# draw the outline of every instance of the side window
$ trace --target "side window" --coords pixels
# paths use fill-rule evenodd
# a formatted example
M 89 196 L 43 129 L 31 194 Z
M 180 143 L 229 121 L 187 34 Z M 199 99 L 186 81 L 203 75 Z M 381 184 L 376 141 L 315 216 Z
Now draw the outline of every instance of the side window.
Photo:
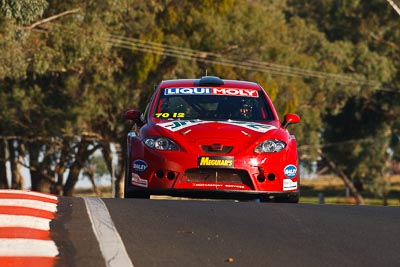
M 261 119 L 264 120 L 270 121 L 275 119 L 272 111 L 270 106 L 267 101 L 264 97 L 260 97 L 259 100 L 258 104 L 260 108 L 259 109 L 261 112 Z
M 148 103 L 143 114 L 144 118 L 145 121 L 147 119 L 149 114 L 148 114 L 150 111 L 151 106 L 157 94 L 157 90 L 156 92 L 154 92 L 150 99 L 150 101 L 148 101 Z

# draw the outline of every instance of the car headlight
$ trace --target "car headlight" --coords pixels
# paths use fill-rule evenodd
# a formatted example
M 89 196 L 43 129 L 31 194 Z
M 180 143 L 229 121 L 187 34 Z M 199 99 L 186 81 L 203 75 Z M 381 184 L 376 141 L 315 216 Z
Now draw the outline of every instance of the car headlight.
M 258 145 L 255 149 L 254 152 L 259 153 L 269 153 L 278 152 L 282 150 L 286 147 L 286 144 L 283 142 L 278 140 L 274 140 L 270 139 L 272 140 L 267 140 Z
M 144 141 L 145 145 L 151 148 L 159 150 L 178 150 L 178 147 L 175 143 L 169 139 L 164 137 L 147 137 L 149 138 L 145 138 Z

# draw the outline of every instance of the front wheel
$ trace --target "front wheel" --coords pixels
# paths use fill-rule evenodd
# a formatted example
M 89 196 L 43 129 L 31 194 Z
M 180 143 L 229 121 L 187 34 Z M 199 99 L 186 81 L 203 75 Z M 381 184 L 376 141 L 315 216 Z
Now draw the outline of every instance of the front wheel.
M 133 189 L 128 183 L 131 181 L 128 171 L 126 174 L 124 188 L 124 198 L 134 198 L 149 199 L 150 197 L 150 195 L 146 190 L 142 189 Z

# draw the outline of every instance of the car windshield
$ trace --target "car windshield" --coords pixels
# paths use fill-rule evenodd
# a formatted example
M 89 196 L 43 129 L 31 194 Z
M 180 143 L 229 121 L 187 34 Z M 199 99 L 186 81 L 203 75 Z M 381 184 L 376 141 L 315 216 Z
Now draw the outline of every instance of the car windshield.
M 224 94 L 188 94 L 192 91 L 187 91 L 187 94 L 183 93 L 177 93 L 166 88 L 161 90 L 156 107 L 153 113 L 153 117 L 161 119 L 181 119 L 190 120 L 194 119 L 207 120 L 222 120 L 257 121 L 269 121 L 274 119 L 271 109 L 262 95 L 259 95 L 256 90 L 246 90 L 252 94 L 238 94 L 234 95 Z M 194 88 L 197 89 L 210 89 L 208 88 Z M 228 89 L 232 91 L 240 89 Z

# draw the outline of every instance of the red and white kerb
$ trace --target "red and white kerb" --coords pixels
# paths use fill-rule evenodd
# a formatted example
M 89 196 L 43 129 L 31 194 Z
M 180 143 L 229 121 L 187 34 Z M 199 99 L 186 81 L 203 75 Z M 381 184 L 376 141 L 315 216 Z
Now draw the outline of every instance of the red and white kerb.
M 33 267 L 40 266 L 54 266 L 58 259 L 59 252 L 57 247 L 50 235 L 50 222 L 55 218 L 55 214 L 57 210 L 58 198 L 55 196 L 36 192 L 13 190 L 0 190 L 0 266 L 29 266 Z

